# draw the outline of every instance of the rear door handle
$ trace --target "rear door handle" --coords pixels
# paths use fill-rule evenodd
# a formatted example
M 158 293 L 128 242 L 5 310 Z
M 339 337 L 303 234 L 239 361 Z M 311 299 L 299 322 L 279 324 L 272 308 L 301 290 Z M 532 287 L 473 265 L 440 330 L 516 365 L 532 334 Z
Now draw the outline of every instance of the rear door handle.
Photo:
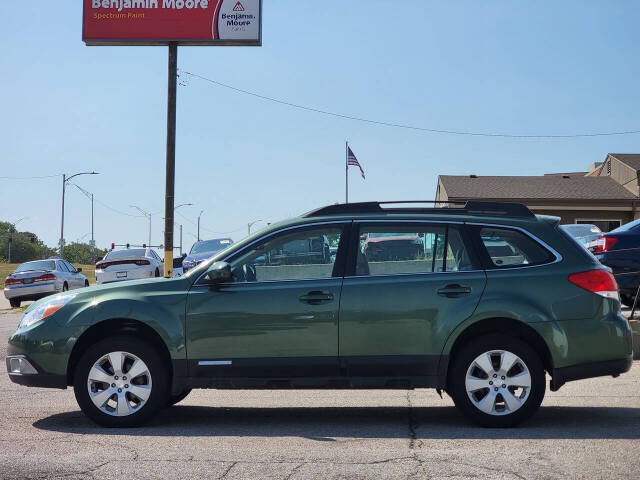
M 333 301 L 334 297 L 332 293 L 328 292 L 318 291 L 311 291 L 307 293 L 300 295 L 299 298 L 300 301 L 314 305 L 325 303 Z
M 463 286 L 456 284 L 451 284 L 437 290 L 437 294 L 449 298 L 454 298 L 470 294 L 472 289 L 468 286 Z

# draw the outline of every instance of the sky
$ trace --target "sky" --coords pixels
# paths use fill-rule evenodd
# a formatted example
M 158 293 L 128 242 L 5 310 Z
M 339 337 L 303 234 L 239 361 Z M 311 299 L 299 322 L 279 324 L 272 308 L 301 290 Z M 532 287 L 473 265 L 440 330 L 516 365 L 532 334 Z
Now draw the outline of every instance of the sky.
M 277 99 L 343 114 L 434 129 L 529 135 L 551 135 L 640 130 L 638 2 L 627 1 L 526 2 L 330 0 L 263 0 L 263 45 L 259 47 L 179 47 L 179 69 Z M 640 135 L 560 139 L 501 138 L 439 134 L 374 125 L 293 109 L 182 75 L 178 86 L 175 203 L 193 203 L 178 209 L 175 222 L 183 224 L 183 246 L 186 251 L 196 238 L 195 220 L 202 209 L 201 238 L 229 236 L 238 241 L 246 234 L 248 222 L 260 220 L 253 229 L 324 205 L 344 201 L 346 139 L 367 173 L 364 181 L 355 167 L 350 170 L 350 201 L 434 199 L 438 174 L 527 175 L 584 170 L 610 153 L 640 153 Z M 73 182 L 95 195 L 95 237 L 98 245 L 147 242 L 148 223 L 130 204 L 152 213 L 152 244 L 162 244 L 165 174 L 167 65 L 167 47 L 86 47 L 81 40 L 81 2 L 4 2 L 0 2 L 0 73 L 0 178 L 0 194 L 0 220 L 13 221 L 26 217 L 17 227 L 37 233 L 49 246 L 56 246 L 60 233 L 62 178 L 57 175 L 96 170 L 100 175 L 76 177 Z M 91 228 L 90 202 L 76 187 L 67 187 L 64 239 L 89 241 Z

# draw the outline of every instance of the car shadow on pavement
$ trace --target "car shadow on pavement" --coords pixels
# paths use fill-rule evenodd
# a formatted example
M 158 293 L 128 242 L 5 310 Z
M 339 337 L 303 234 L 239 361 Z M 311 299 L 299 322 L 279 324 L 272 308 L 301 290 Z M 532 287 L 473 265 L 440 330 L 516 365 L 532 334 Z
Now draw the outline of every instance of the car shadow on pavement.
M 544 407 L 531 419 L 519 427 L 510 429 L 487 429 L 472 425 L 453 407 L 280 407 L 276 408 L 236 407 L 206 407 L 178 405 L 165 410 L 146 426 L 133 429 L 108 429 L 97 426 L 79 411 L 56 414 L 36 421 L 32 425 L 39 429 L 72 434 L 102 434 L 144 436 L 188 436 L 281 437 L 292 436 L 322 441 L 333 441 L 337 438 L 402 438 L 415 435 L 415 439 L 640 439 L 640 408 L 618 407 L 574 407 L 556 406 Z

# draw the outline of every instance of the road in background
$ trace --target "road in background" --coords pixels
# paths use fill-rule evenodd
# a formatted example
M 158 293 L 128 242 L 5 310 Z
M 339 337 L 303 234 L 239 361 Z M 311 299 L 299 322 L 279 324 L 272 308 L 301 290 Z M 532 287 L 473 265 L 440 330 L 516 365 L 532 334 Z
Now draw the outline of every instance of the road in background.
M 0 376 L 0 423 L 2 430 L 0 457 L 0 479 L 42 478 L 53 479 L 121 478 L 256 479 L 354 478 L 389 479 L 421 478 L 502 479 L 633 478 L 640 469 L 640 379 L 640 362 L 635 363 L 631 372 L 616 379 L 608 377 L 571 383 L 555 393 L 549 392 L 539 413 L 522 427 L 513 429 L 485 429 L 472 426 L 459 414 L 448 397 L 441 399 L 433 390 L 295 391 L 195 391 L 178 405 L 166 410 L 145 428 L 118 430 L 97 427 L 79 412 L 71 388 L 66 391 L 21 387 L 10 382 L 4 371 Z M 19 321 L 19 314 L 0 313 L 0 358 L 6 356 L 6 340 Z

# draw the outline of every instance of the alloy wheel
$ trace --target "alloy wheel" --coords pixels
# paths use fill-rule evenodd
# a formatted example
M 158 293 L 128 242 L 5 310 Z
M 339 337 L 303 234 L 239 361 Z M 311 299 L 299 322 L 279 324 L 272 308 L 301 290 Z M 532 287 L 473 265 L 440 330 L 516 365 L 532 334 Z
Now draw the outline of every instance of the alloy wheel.
M 143 408 L 150 396 L 152 387 L 151 375 L 147 366 L 143 360 L 131 353 L 120 351 L 108 353 L 97 360 L 89 371 L 87 385 L 90 399 L 97 408 L 108 415 L 117 416 L 127 416 L 137 412 Z
M 504 350 L 490 350 L 476 357 L 467 370 L 465 381 L 465 386 L 467 394 L 473 405 L 485 414 L 494 415 L 505 415 L 513 413 L 523 406 L 528 399 L 531 389 L 532 379 L 529 369 L 523 360 L 511 352 Z

